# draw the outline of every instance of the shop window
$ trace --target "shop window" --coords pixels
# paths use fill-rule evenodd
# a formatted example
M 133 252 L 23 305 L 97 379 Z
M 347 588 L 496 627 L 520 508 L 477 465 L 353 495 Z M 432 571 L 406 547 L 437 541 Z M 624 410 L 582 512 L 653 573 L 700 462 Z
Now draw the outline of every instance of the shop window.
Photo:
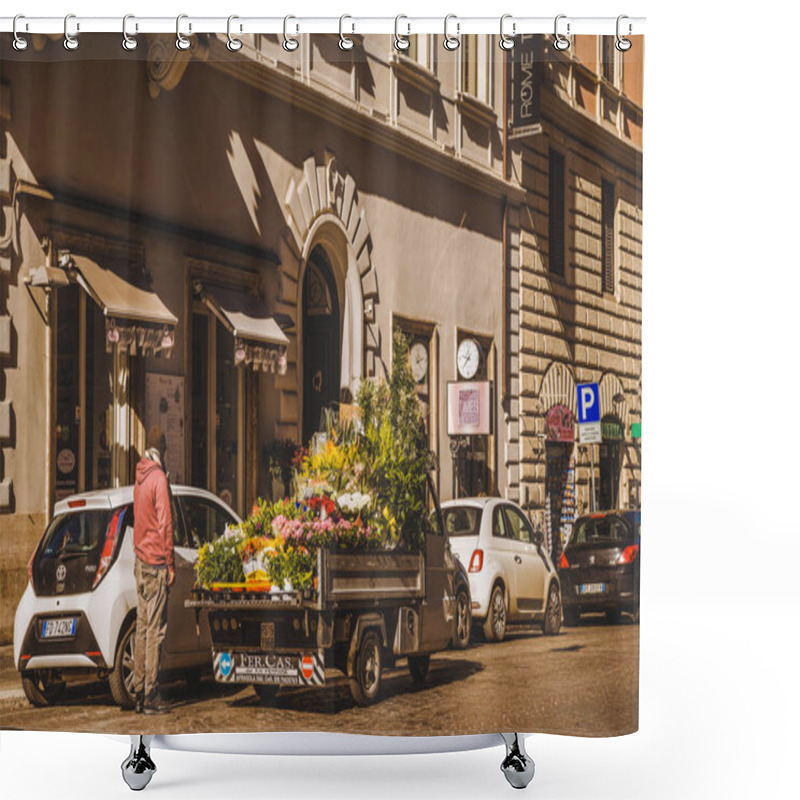
M 548 263 L 549 272 L 563 277 L 565 273 L 565 167 L 564 156 L 560 153 L 551 149 L 549 153 L 549 192 L 548 225 L 549 254 Z
M 433 70 L 433 60 L 431 56 L 431 41 L 432 37 L 427 34 L 417 34 L 409 37 L 409 47 L 405 52 L 408 58 L 416 62 L 420 65 L 430 70 Z
M 615 254 L 615 239 L 614 230 L 615 208 L 615 197 L 614 184 L 609 181 L 602 180 L 602 256 L 603 274 L 602 278 L 603 292 L 613 294 L 615 290 L 615 272 L 614 268 Z
M 393 322 L 394 326 L 405 334 L 408 343 L 410 368 L 416 384 L 416 390 L 422 409 L 426 437 L 430 448 L 435 450 L 437 438 L 431 421 L 436 419 L 435 409 L 432 410 L 434 399 L 435 376 L 437 368 L 436 345 L 434 338 L 435 328 L 434 324 L 395 317 Z
M 210 379 L 209 368 L 210 364 L 209 353 L 209 321 L 206 313 L 195 313 L 192 319 L 192 332 L 194 344 L 192 351 L 192 413 L 191 484 L 202 489 L 208 487 L 210 442 L 209 435 L 209 387 Z

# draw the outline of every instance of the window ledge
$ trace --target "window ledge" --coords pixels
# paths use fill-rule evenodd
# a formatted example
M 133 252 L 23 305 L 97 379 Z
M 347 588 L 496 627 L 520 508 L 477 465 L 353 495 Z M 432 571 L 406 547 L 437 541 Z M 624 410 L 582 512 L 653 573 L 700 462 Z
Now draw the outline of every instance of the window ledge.
M 394 52 L 391 57 L 391 62 L 395 69 L 397 75 L 401 78 L 423 90 L 430 93 L 438 92 L 440 84 L 440 80 L 434 72 L 425 66 L 405 55 L 400 53 Z
M 494 108 L 470 94 L 459 91 L 456 94 L 456 100 L 462 114 L 487 125 L 497 125 L 497 114 Z

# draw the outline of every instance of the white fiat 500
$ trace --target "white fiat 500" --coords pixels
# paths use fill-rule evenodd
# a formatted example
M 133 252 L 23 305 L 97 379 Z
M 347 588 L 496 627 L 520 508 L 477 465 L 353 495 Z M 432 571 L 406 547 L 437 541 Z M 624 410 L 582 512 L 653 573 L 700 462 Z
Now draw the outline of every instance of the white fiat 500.
M 542 534 L 535 531 L 521 509 L 512 502 L 496 498 L 466 498 L 447 502 L 442 505 L 442 512 L 452 550 L 467 567 L 470 581 L 473 622 L 482 626 L 487 641 L 501 641 L 505 637 L 508 624 L 532 622 L 540 625 L 545 634 L 552 635 L 559 633 L 562 622 L 562 608 L 560 582 L 555 568 L 544 548 Z
M 113 698 L 121 707 L 133 707 L 133 653 L 137 600 L 134 572 L 133 525 L 133 486 L 74 495 L 56 503 L 54 514 L 28 565 L 29 584 L 16 610 L 14 633 L 14 658 L 27 699 L 36 707 L 55 703 L 65 688 L 66 676 L 93 673 L 108 681 Z M 184 675 L 195 675 L 211 665 L 211 647 L 207 619 L 201 618 L 199 636 L 193 610 L 183 608 L 195 581 L 194 568 L 201 545 L 221 535 L 227 526 L 241 522 L 235 512 L 211 493 L 188 486 L 173 486 L 173 510 L 175 581 L 169 591 L 167 635 L 162 650 L 161 667 L 164 672 L 182 670 Z

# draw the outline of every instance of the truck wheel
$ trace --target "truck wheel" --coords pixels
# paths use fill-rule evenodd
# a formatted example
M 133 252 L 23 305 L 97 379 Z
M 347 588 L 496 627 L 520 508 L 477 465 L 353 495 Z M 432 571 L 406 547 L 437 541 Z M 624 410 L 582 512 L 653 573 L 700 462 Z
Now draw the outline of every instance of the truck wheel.
M 114 700 L 122 709 L 132 709 L 135 705 L 134 678 L 134 655 L 136 623 L 134 622 L 128 626 L 120 640 L 115 654 L 114 667 L 108 679 L 109 687 Z
M 498 584 L 493 589 L 489 605 L 487 617 L 484 626 L 484 634 L 487 641 L 492 642 L 500 642 L 505 638 L 507 625 L 507 612 L 503 588 Z
M 430 661 L 430 654 L 414 656 L 408 656 L 408 663 L 409 669 L 413 683 L 418 685 L 424 683 L 428 673 Z
M 467 648 L 470 641 L 472 621 L 470 599 L 466 590 L 462 589 L 457 593 L 456 602 L 456 632 L 453 641 L 453 649 L 462 650 Z
M 554 581 L 549 588 L 548 599 L 544 619 L 542 623 L 542 630 L 545 635 L 557 635 L 560 630 L 562 622 L 562 606 L 560 592 L 557 585 Z
M 46 707 L 58 701 L 63 694 L 66 685 L 59 673 L 51 670 L 35 670 L 30 673 L 22 673 L 22 685 L 25 696 L 34 707 Z
M 381 684 L 381 672 L 382 662 L 380 637 L 376 631 L 370 630 L 364 634 L 354 663 L 354 674 L 349 680 L 352 697 L 358 706 L 368 706 L 377 700 Z
M 274 703 L 280 688 L 278 685 L 271 685 L 255 684 L 253 687 L 259 699 L 259 702 L 264 705 L 271 705 Z

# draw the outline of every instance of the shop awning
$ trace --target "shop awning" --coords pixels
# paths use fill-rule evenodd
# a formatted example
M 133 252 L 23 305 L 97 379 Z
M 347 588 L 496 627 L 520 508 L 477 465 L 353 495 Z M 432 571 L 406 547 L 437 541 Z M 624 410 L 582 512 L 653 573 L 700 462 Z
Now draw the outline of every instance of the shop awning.
M 102 310 L 106 321 L 106 351 L 111 352 L 115 346 L 124 348 L 133 355 L 140 351 L 146 354 L 150 351 L 170 357 L 175 340 L 174 331 L 178 319 L 155 293 L 136 287 L 109 269 L 104 268 L 86 256 L 72 255 L 70 266 L 74 270 L 77 281 Z
M 285 374 L 287 365 L 286 352 L 289 341 L 275 319 L 262 310 L 263 301 L 251 295 L 229 290 L 204 288 L 201 292 L 201 299 L 211 312 L 233 336 L 235 341 L 235 363 L 250 366 L 255 370 L 271 371 Z

